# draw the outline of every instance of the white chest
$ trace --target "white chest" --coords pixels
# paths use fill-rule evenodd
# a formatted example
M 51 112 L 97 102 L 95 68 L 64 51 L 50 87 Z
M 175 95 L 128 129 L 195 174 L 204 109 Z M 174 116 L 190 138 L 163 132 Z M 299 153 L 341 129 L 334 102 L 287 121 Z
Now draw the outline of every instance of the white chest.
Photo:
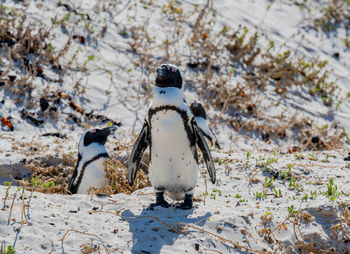
M 79 167 L 78 173 L 83 174 L 80 185 L 79 185 L 77 193 L 82 194 L 87 194 L 90 187 L 98 188 L 102 188 L 106 186 L 108 184 L 108 180 L 109 179 L 105 178 L 104 163 L 105 162 L 107 158 L 103 157 L 100 158 L 90 163 L 83 169 L 84 161 Z M 78 174 L 76 181 L 77 179 L 78 181 L 79 175 Z
M 150 171 L 150 179 L 154 187 L 158 187 L 165 188 L 167 193 L 172 197 L 176 199 L 181 198 L 184 194 L 184 190 L 195 186 L 198 178 L 198 166 L 193 155 L 188 135 L 185 129 L 185 124 L 179 112 L 172 110 L 162 110 L 153 115 L 150 120 L 152 144 Z

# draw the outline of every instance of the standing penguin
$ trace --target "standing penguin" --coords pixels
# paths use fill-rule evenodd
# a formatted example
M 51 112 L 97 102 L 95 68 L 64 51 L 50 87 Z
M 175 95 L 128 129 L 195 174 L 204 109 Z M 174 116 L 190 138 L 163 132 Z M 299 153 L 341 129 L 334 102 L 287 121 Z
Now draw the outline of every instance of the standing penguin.
M 169 207 L 168 202 L 164 198 L 164 193 L 174 200 L 185 200 L 179 207 L 185 209 L 191 209 L 193 205 L 192 199 L 199 172 L 198 165 L 197 145 L 200 148 L 210 176 L 212 183 L 216 182 L 216 173 L 213 161 L 207 144 L 203 135 L 198 126 L 190 109 L 184 100 L 184 89 L 180 72 L 176 66 L 168 64 L 158 67 L 153 94 L 153 101 L 148 111 L 144 124 L 131 153 L 128 168 L 128 181 L 131 186 L 134 182 L 142 155 L 147 147 L 150 146 L 150 154 L 149 177 L 156 193 L 156 204 L 151 204 L 150 209 L 156 206 Z
M 214 133 L 210 128 L 205 109 L 204 108 L 201 103 L 197 101 L 193 101 L 190 106 L 190 108 L 195 118 L 197 125 L 200 129 L 201 130 L 203 135 L 209 140 L 212 146 L 216 146 L 217 148 L 222 149 L 221 148 L 216 137 Z
M 104 145 L 107 141 L 107 137 L 115 130 L 116 130 L 116 126 L 111 126 L 106 128 L 100 129 L 94 129 L 87 131 L 81 136 L 79 144 L 78 153 L 78 161 L 76 167 L 74 171 L 68 187 L 68 191 L 72 194 L 87 194 L 90 187 L 99 188 L 103 188 L 108 184 L 108 180 L 105 178 L 104 163 L 109 157 L 106 149 Z

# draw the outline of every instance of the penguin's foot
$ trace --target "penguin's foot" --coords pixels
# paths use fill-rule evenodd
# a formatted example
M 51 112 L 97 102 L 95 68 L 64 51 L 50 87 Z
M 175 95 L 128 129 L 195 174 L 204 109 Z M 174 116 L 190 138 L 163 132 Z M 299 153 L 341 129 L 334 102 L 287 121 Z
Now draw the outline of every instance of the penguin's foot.
M 146 209 L 151 210 L 155 209 L 154 208 L 154 207 L 159 206 L 166 208 L 170 207 L 170 205 L 164 198 L 164 192 L 157 192 L 156 195 L 156 203 L 150 204 L 148 208 Z
M 162 203 L 153 203 L 148 206 L 147 210 L 154 210 L 155 207 L 160 206 L 165 208 L 169 208 L 170 206 L 170 204 L 166 201 Z
M 193 199 L 192 201 L 193 194 L 186 194 L 185 197 L 185 199 L 183 203 L 182 203 L 177 207 L 180 209 L 187 210 L 192 209 L 193 205 Z

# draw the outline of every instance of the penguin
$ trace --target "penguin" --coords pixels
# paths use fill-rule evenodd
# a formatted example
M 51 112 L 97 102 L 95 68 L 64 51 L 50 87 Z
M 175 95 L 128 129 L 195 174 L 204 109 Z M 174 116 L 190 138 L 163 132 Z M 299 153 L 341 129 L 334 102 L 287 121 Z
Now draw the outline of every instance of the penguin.
M 92 129 L 87 131 L 81 136 L 78 149 L 78 159 L 77 164 L 74 170 L 68 186 L 68 192 L 72 194 L 88 194 L 88 190 L 92 187 L 97 188 L 101 188 L 105 187 L 108 183 L 108 179 L 105 178 L 104 163 L 109 157 L 108 153 L 104 145 L 107 141 L 107 137 L 115 130 L 116 130 L 116 126 L 111 126 L 101 129 Z
M 212 146 L 214 146 L 219 149 L 221 149 L 221 148 L 216 137 L 214 133 L 210 128 L 205 109 L 204 108 L 201 103 L 197 101 L 193 101 L 190 106 L 190 108 L 195 118 L 196 122 L 202 133 L 210 142 Z
M 184 99 L 184 88 L 181 75 L 177 66 L 169 64 L 162 64 L 156 71 L 156 75 L 155 86 L 153 90 L 153 100 L 147 113 L 142 129 L 135 142 L 129 158 L 128 169 L 128 181 L 131 186 L 133 185 L 142 155 L 148 146 L 150 150 L 149 178 L 155 190 L 156 196 L 156 203 L 150 204 L 149 209 L 153 210 L 154 206 L 169 207 L 169 203 L 164 198 L 164 194 L 176 201 L 184 200 L 178 207 L 182 209 L 191 209 L 193 206 L 193 197 L 194 189 L 198 179 L 199 169 L 199 164 L 197 150 L 197 145 L 201 151 L 212 183 L 216 183 L 216 173 L 213 160 L 211 156 L 209 148 L 190 108 L 186 103 Z

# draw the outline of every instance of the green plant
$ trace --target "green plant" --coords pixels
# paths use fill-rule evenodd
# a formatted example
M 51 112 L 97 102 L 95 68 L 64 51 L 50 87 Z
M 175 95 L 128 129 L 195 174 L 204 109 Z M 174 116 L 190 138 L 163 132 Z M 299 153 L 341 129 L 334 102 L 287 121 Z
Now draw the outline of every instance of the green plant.
M 266 196 L 266 192 L 262 192 L 256 191 L 258 192 L 254 193 L 255 198 L 260 200 L 265 198 Z
M 246 155 L 246 159 L 245 166 L 248 167 L 249 163 L 249 159 L 251 156 L 250 152 L 247 152 Z
M 39 178 L 39 176 L 34 177 L 36 178 L 32 178 L 32 185 L 35 187 L 41 185 L 41 181 L 37 178 Z
M 272 214 L 270 213 L 272 212 L 266 211 L 264 216 L 267 217 L 270 215 Z
M 309 160 L 315 161 L 319 160 L 317 158 L 317 155 L 313 153 L 311 154 L 312 153 L 308 153 L 309 157 Z
M 0 250 L 0 254 L 15 254 L 15 249 L 10 245 L 7 246 L 7 248 L 6 248 L 6 244 L 4 241 L 1 243 Z
M 282 197 L 282 192 L 280 188 L 277 192 L 276 188 L 273 188 L 274 194 L 276 198 L 278 198 Z
M 295 178 L 291 178 L 289 181 L 289 185 L 288 188 L 293 189 L 293 188 L 298 191 L 302 191 L 303 189 L 303 187 L 299 184 L 297 183 Z
M 50 182 L 44 183 L 42 184 L 42 188 L 52 187 L 56 185 L 55 184 L 53 181 L 48 181 Z
M 15 250 L 10 244 L 7 248 L 7 252 L 4 253 L 6 254 L 15 254 Z
M 215 200 L 217 196 L 218 194 L 218 196 L 222 196 L 222 192 L 219 190 L 214 188 L 211 193 L 210 196 L 210 198 Z
M 336 197 L 340 196 L 339 195 L 337 192 L 337 187 L 334 183 L 334 182 L 333 178 L 330 178 L 328 183 L 327 184 L 327 190 L 326 195 L 330 200 L 334 201 Z
M 302 160 L 306 158 L 301 154 L 299 154 L 295 153 L 294 156 L 296 160 Z
M 265 160 L 260 154 L 258 159 L 256 159 L 256 167 L 264 168 L 263 169 L 263 171 L 265 171 L 269 172 L 270 170 L 269 166 L 273 164 L 273 163 L 277 163 L 278 162 L 278 158 L 267 158 L 266 161 L 262 161 Z
M 321 161 L 325 163 L 329 162 L 329 154 L 327 154 L 326 153 L 325 158 L 324 160 Z
M 288 210 L 289 216 L 293 216 L 299 211 L 295 210 L 294 205 L 292 205 L 288 207 Z
M 5 195 L 3 207 L 5 208 L 6 206 L 6 201 L 8 197 L 10 188 L 11 188 L 12 183 L 10 182 L 5 182 L 3 183 L 6 187 L 7 186 Z
M 287 171 L 283 171 L 280 177 L 281 177 L 281 179 L 285 180 L 285 179 L 287 180 L 291 178 L 292 176 L 291 170 L 292 168 L 291 164 L 288 164 L 287 167 Z
M 311 195 L 310 199 L 314 200 L 317 196 L 317 191 L 316 190 L 314 191 L 310 191 L 310 195 Z
M 224 163 L 222 159 L 220 159 L 216 162 L 220 165 Z
M 37 175 L 34 179 L 33 177 L 31 181 L 33 186 L 35 187 L 39 187 L 44 189 L 50 187 L 54 187 L 55 185 L 56 184 L 52 181 L 46 182 L 42 182 L 40 181 L 38 176 Z
M 274 177 L 273 176 L 269 179 L 266 175 L 265 179 L 265 183 L 264 181 L 263 185 L 266 189 L 267 188 L 271 187 L 273 185 Z
M 344 40 L 345 46 L 348 48 L 350 48 L 350 42 L 349 37 L 346 37 Z
M 85 70 L 86 68 L 87 63 L 92 61 L 96 58 L 95 57 L 94 55 L 90 55 L 86 58 L 88 59 L 84 61 L 83 66 Z
M 247 151 L 246 156 L 247 161 L 249 159 L 251 155 L 250 152 L 248 152 Z

